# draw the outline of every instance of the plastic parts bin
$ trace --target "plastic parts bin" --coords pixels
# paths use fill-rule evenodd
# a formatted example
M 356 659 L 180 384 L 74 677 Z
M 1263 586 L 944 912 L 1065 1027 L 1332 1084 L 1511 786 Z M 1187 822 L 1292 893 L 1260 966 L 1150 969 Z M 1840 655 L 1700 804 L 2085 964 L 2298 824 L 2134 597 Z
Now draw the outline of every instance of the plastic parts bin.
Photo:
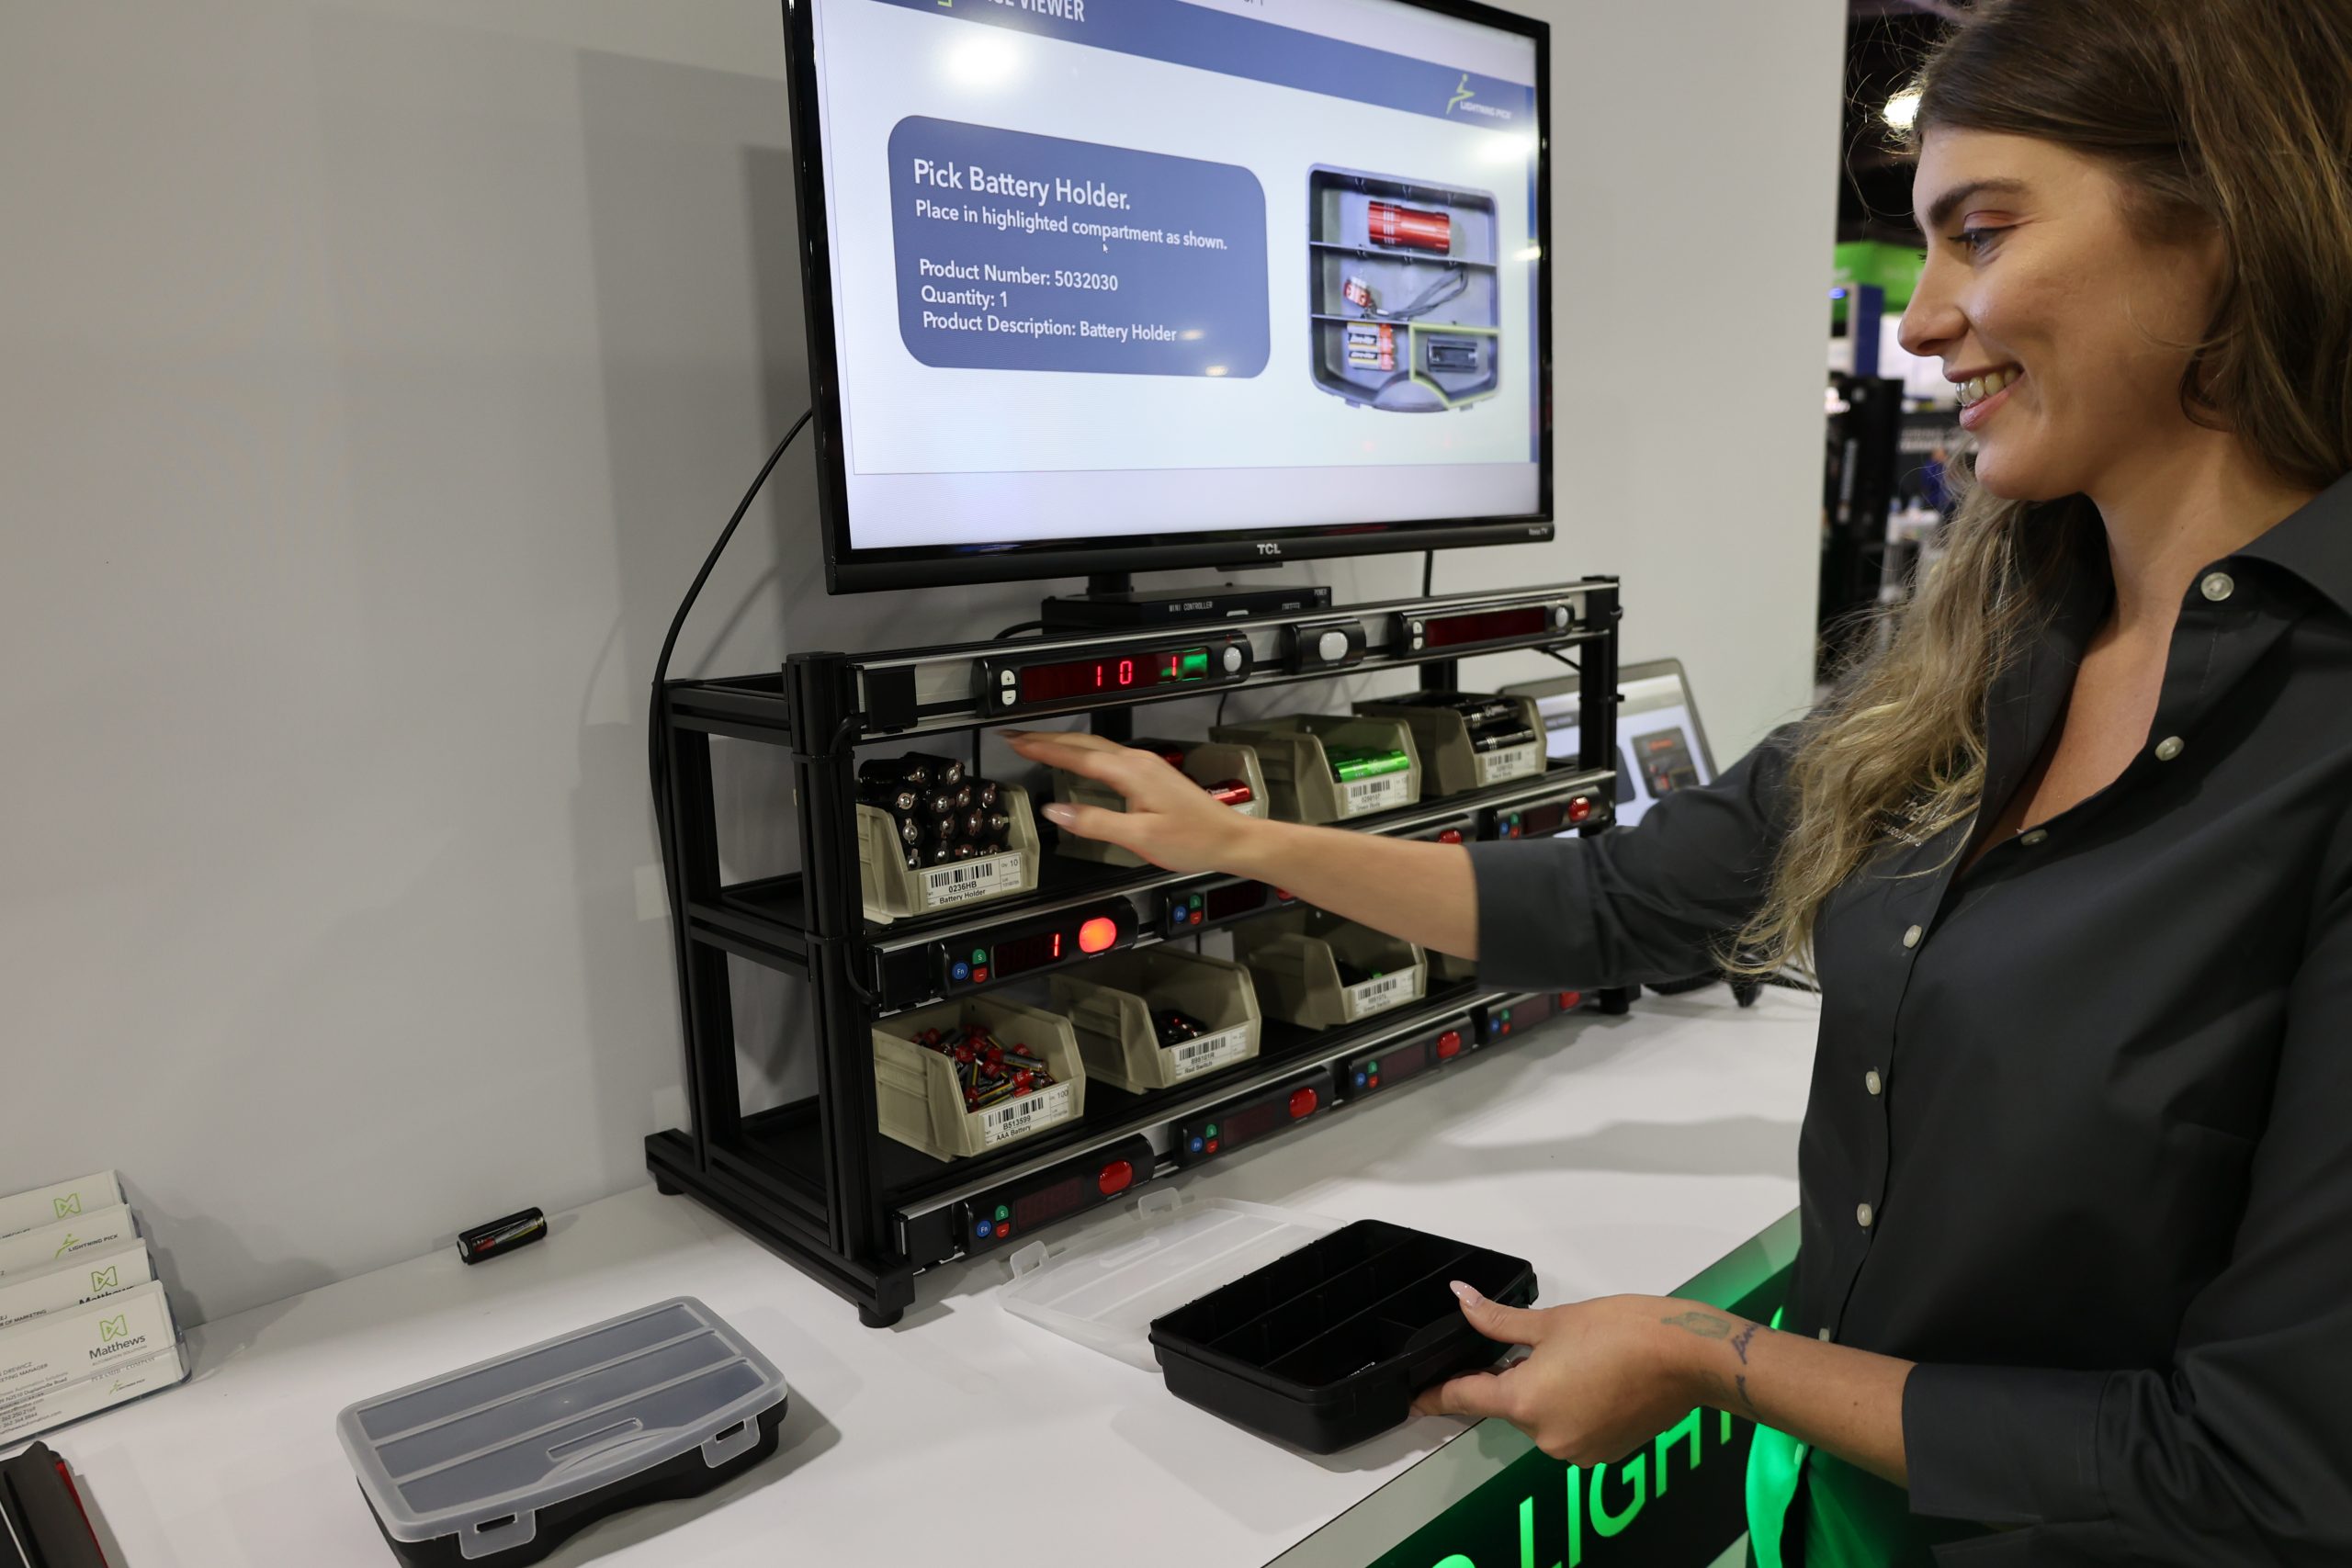
M 789 1394 L 784 1378 L 762 1354 L 702 1303 L 683 1296 L 352 1405 L 338 1415 L 336 1430 L 370 1507 L 393 1553 L 413 1568 L 481 1562 L 506 1568 L 538 1562 L 582 1527 L 642 1503 L 702 1495 L 775 1451 Z

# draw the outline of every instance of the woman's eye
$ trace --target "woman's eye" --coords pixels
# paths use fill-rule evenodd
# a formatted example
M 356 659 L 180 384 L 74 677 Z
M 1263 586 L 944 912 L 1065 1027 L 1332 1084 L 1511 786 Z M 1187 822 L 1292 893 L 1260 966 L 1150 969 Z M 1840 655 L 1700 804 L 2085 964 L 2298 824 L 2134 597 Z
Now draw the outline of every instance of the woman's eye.
M 2001 231 L 1995 229 L 1966 229 L 1958 232 L 1954 238 L 1954 243 L 1965 248 L 1973 254 L 1982 254 L 1984 249 L 1996 240 Z

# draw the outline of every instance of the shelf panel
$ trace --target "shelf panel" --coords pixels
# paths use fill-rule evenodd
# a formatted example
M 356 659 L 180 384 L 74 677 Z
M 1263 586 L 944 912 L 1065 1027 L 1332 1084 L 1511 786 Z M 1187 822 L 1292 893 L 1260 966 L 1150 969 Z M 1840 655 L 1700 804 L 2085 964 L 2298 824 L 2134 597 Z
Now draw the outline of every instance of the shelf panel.
M 1424 1028 L 1503 993 L 1471 981 L 1439 987 L 1416 1007 L 1394 1009 L 1351 1027 L 1317 1031 L 1270 1021 L 1265 1024 L 1260 1056 L 1164 1089 L 1135 1094 L 1090 1079 L 1082 1117 L 988 1155 L 943 1161 L 878 1134 L 874 1152 L 878 1184 L 892 1209 L 921 1208 L 940 1196 L 973 1184 L 989 1182 L 1023 1165 L 1072 1153 L 1172 1122 L 1193 1109 L 1220 1102 L 1385 1034 Z M 741 1128 L 744 1150 L 784 1169 L 803 1173 L 822 1168 L 820 1136 L 813 1112 L 797 1105 L 746 1117 Z
M 1309 240 L 1310 248 L 1382 260 L 1440 266 L 1465 266 L 1492 271 L 1498 268 L 1498 263 L 1431 253 L 1419 253 L 1405 249 L 1394 250 L 1334 242 Z
M 952 938 L 993 947 L 992 932 L 1078 905 L 1106 897 L 1167 891 L 1224 881 L 1224 874 L 1172 873 L 1150 866 L 1125 869 L 1048 852 L 1042 856 L 1038 887 L 1030 894 L 880 926 L 868 924 L 864 934 L 867 947 L 884 955 Z M 695 902 L 689 926 L 695 938 L 788 972 L 805 972 L 807 916 L 804 884 L 799 873 L 729 886 L 716 903 Z M 1442 828 L 1452 822 L 1474 822 L 1481 812 L 1582 794 L 1595 795 L 1603 820 L 1614 797 L 1614 770 L 1586 771 L 1564 764 L 1532 777 L 1358 818 L 1345 824 L 1350 829 L 1383 836 L 1408 836 Z M 1146 924 L 1137 945 L 1159 939 Z M 1153 910 L 1137 911 L 1148 921 Z

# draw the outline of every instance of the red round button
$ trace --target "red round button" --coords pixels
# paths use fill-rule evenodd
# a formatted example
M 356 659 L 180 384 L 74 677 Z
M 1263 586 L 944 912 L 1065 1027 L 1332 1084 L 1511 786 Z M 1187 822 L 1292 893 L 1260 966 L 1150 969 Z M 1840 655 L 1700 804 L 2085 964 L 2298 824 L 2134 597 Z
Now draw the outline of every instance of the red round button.
M 1123 1191 L 1132 1184 L 1134 1173 L 1131 1162 L 1125 1160 L 1116 1160 L 1103 1167 L 1098 1177 L 1098 1188 L 1102 1194 L 1107 1197 Z
M 1312 1087 L 1301 1087 L 1290 1096 L 1288 1105 L 1290 1117 L 1299 1119 L 1310 1114 L 1317 1109 L 1319 1100 L 1317 1091 Z
M 1448 829 L 1442 831 L 1438 836 L 1437 841 L 1441 843 L 1458 845 L 1464 841 L 1461 830 L 1457 829 Z
M 1573 824 L 1581 824 L 1592 815 L 1593 803 L 1589 796 L 1579 795 L 1572 799 L 1566 808 L 1566 819 Z
M 1582 999 L 1580 992 L 1573 990 L 1559 992 L 1556 998 L 1557 1005 L 1562 1010 L 1573 1010 L 1579 1007 Z
M 1442 1058 L 1450 1058 L 1459 1055 L 1463 1045 L 1462 1036 L 1458 1031 L 1447 1031 L 1441 1034 L 1436 1043 L 1437 1055 Z

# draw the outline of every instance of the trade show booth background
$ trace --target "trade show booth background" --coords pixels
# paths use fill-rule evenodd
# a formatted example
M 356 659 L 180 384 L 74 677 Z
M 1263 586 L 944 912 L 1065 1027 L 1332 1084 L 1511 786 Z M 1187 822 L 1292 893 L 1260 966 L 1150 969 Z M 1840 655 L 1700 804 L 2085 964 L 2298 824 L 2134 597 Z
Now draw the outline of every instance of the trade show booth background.
M 644 1182 L 643 1134 L 683 1121 L 674 982 L 646 785 L 645 686 L 670 612 L 742 485 L 808 396 L 778 13 L 770 0 L 220 0 L 201 7 L 147 1 L 14 10 L 0 70 L 0 506 L 9 542 L 0 589 L 9 830 L 0 838 L 0 986 L 14 1005 L 0 1121 L 0 1191 L 106 1165 L 123 1170 L 188 1324 L 401 1259 L 526 1203 L 554 1211 Z M 1820 522 L 1823 280 L 1835 207 L 1841 0 L 1696 0 L 1667 6 L 1538 6 L 1551 19 L 1558 539 L 1546 547 L 1440 555 L 1439 590 L 1620 573 L 1628 659 L 1681 658 L 1726 761 L 1809 699 Z M 987 633 L 1034 615 L 1038 587 L 826 598 L 805 450 L 790 454 L 706 595 L 673 674 L 769 667 L 788 649 L 872 648 Z M 1293 567 L 1355 602 L 1419 589 L 1419 558 Z M 772 841 L 729 844 L 730 857 L 784 870 L 788 812 Z M 743 765 L 729 787 L 781 795 L 786 777 Z M 784 1026 L 782 1001 L 747 987 L 743 1005 Z M 1493 660 L 1495 682 L 1557 671 Z

